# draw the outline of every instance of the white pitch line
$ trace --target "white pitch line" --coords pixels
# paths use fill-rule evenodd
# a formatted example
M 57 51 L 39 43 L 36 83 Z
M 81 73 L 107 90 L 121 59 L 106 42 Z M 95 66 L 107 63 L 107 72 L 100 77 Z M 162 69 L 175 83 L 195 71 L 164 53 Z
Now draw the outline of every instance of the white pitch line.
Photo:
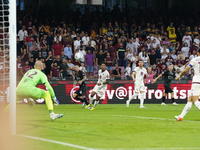
M 164 120 L 177 121 L 174 119 L 160 118 L 150 117 L 137 116 L 133 116 L 121 115 L 120 115 L 112 115 L 110 116 L 123 117 L 130 117 L 143 119 L 147 119 L 160 120 Z M 187 120 L 183 120 L 183 122 L 199 122 L 200 124 L 200 121 L 195 121 Z
M 173 148 L 108 148 L 98 149 L 101 150 L 193 150 L 200 149 L 200 147 L 175 147 Z
M 19 136 L 28 138 L 42 141 L 53 143 L 62 145 L 71 147 L 76 148 L 82 149 L 85 150 L 96 150 L 98 149 L 90 148 L 86 147 L 77 145 L 64 142 L 57 141 L 48 139 L 41 138 L 32 136 L 24 135 L 17 135 Z

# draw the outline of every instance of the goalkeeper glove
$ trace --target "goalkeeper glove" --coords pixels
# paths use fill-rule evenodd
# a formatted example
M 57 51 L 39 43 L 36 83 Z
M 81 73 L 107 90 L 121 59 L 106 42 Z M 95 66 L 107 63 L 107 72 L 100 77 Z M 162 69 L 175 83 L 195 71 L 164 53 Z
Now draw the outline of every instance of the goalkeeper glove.
M 53 97 L 54 105 L 57 106 L 59 105 L 59 101 L 57 100 L 56 96 Z

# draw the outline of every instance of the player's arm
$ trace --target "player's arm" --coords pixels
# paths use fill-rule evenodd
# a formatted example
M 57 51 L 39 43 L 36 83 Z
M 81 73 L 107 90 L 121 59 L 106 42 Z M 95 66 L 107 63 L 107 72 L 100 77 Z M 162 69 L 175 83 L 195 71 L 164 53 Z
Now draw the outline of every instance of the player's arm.
M 181 76 L 183 76 L 190 70 L 191 66 L 189 65 L 181 72 L 180 76 L 179 76 L 174 79 L 179 80 L 183 77 Z
M 77 80 L 74 80 L 73 87 L 75 87 L 77 83 Z
M 85 77 L 84 75 L 82 80 L 78 82 L 78 84 L 82 84 L 82 82 L 83 82 L 87 79 L 86 76 Z
M 133 72 L 132 75 L 133 80 L 135 83 L 135 73 L 137 72 Z
M 56 97 L 53 89 L 49 83 L 46 76 L 44 74 L 41 79 L 42 83 L 45 85 L 51 96 L 54 102 L 54 105 L 58 106 L 59 104 L 59 102 Z
M 155 79 L 154 79 L 152 83 L 155 83 L 161 76 L 162 78 L 162 74 L 161 74 Z

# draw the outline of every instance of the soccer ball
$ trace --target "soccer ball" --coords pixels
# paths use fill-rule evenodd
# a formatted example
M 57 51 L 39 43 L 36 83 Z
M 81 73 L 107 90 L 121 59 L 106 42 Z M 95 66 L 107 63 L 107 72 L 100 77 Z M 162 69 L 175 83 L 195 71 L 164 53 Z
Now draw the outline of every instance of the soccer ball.
M 75 54 L 75 58 L 77 61 L 81 61 L 83 57 L 83 54 L 79 52 Z

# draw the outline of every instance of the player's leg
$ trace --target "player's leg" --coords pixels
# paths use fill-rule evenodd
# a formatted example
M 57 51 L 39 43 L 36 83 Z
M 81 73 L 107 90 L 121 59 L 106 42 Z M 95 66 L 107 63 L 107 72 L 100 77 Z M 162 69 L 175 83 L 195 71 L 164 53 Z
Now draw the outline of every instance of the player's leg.
M 140 108 L 145 108 L 147 107 L 143 106 L 144 102 L 145 92 L 144 91 L 140 91 Z
M 87 87 L 85 83 L 81 88 L 82 96 L 81 96 L 83 103 L 82 108 L 86 105 L 88 105 L 89 104 L 86 98 L 86 93 Z
M 139 85 L 138 87 L 135 83 L 135 91 L 134 95 L 133 95 L 126 101 L 126 105 L 128 108 L 131 101 L 132 100 L 139 95 Z
M 174 97 L 174 92 L 171 92 L 171 96 L 172 104 L 175 106 L 179 105 L 175 102 Z
M 92 108 L 90 109 L 92 110 L 96 109 L 95 108 L 99 103 L 100 98 L 105 94 L 106 88 L 103 88 L 96 93 L 97 97 Z
M 87 109 L 91 107 L 94 99 L 94 95 L 97 93 L 93 90 L 90 96 L 89 103 L 85 108 Z M 94 89 L 95 89 L 95 88 L 94 87 Z
M 48 110 L 50 114 L 50 118 L 54 121 L 54 120 L 62 117 L 64 115 L 62 114 L 55 114 L 53 111 L 53 104 L 50 93 L 46 91 L 45 90 L 42 96 L 43 99 L 44 97 L 45 101 L 45 102 L 47 106 Z
M 191 95 L 193 96 L 190 96 L 187 103 L 184 108 L 182 112 L 179 116 L 175 116 L 176 120 L 178 121 L 182 121 L 182 120 L 187 113 L 188 113 L 192 106 L 193 103 L 200 111 L 200 102 L 198 101 L 200 93 L 200 90 L 199 85 L 193 84 L 192 83 L 191 91 Z
M 162 102 L 161 105 L 166 106 L 165 101 L 165 99 L 169 91 L 168 92 L 168 87 L 167 86 L 163 86 L 165 87 L 165 91 L 162 98 Z
M 101 97 L 97 95 L 97 97 L 92 108 L 89 110 L 95 110 L 96 107 L 99 103 L 99 101 Z
M 175 116 L 176 120 L 178 121 L 182 121 L 182 120 L 187 113 L 188 113 L 192 106 L 192 96 L 190 96 L 187 103 L 182 111 L 182 112 L 179 116 Z

